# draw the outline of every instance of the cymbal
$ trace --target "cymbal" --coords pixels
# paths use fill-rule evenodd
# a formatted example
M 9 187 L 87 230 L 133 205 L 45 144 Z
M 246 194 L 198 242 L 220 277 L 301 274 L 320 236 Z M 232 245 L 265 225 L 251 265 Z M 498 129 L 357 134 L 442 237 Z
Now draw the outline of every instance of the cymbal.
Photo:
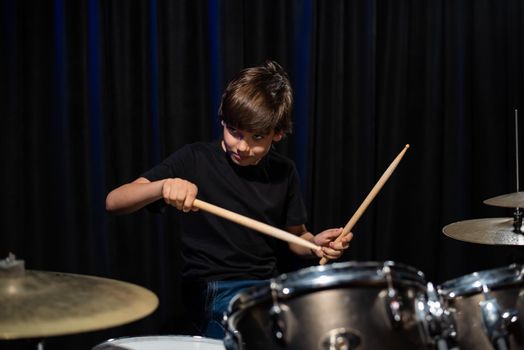
M 158 306 L 158 299 L 154 293 L 140 286 L 125 282 L 98 277 L 54 272 L 25 270 L 22 275 L 5 277 L 0 275 L 0 339 L 36 338 L 69 334 L 103 329 L 128 323 L 144 317 L 153 312 Z
M 483 203 L 489 205 L 501 207 L 516 208 L 524 208 L 524 192 L 515 192 L 503 195 L 502 195 L 484 200 Z
M 475 243 L 498 245 L 524 245 L 524 235 L 513 232 L 513 218 L 487 218 L 483 219 L 478 219 L 456 222 L 448 225 L 443 228 L 443 233 L 452 238 L 463 241 Z

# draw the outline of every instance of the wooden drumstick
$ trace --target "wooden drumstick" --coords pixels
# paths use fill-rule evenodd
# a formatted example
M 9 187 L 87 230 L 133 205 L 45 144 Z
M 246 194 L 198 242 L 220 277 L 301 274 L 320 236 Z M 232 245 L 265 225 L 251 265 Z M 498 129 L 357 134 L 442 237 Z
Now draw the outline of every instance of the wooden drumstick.
M 300 245 L 309 249 L 319 250 L 322 248 L 313 243 L 288 232 L 269 225 L 247 217 L 200 200 L 198 199 L 194 199 L 193 206 L 202 210 L 223 218 L 244 226 L 284 241 Z
M 351 230 L 378 193 L 391 175 L 395 169 L 410 146 L 407 144 L 404 148 L 389 166 L 381 177 L 364 200 L 360 206 L 348 222 L 339 236 L 335 240 L 335 242 L 339 242 L 345 236 L 351 232 Z M 320 261 L 320 265 L 323 265 L 327 263 L 329 259 L 323 257 Z

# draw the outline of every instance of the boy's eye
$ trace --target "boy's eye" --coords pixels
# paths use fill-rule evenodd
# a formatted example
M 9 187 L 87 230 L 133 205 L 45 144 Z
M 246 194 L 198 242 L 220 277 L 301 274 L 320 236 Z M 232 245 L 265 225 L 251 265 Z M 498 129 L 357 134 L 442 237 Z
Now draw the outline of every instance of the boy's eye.
M 233 127 L 226 125 L 225 125 L 228 131 L 232 136 L 237 137 L 243 138 L 244 137 L 244 133 Z M 251 136 L 254 141 L 259 141 L 263 140 L 266 136 L 265 134 L 252 134 L 252 136 Z M 247 135 L 245 136 L 250 136 L 248 135 Z
M 238 132 L 237 129 L 228 126 L 227 128 L 230 133 L 234 135 L 235 134 Z

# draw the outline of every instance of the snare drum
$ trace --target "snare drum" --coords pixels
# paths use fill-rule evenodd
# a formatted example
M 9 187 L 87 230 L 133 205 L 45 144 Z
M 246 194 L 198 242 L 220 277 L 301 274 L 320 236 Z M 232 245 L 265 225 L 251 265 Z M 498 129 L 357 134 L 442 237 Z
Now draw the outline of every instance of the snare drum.
M 225 319 L 226 335 L 224 341 L 227 350 L 242 350 L 293 349 L 299 350 L 324 349 L 422 349 L 429 343 L 422 330 L 416 307 L 419 301 L 425 302 L 425 279 L 423 273 L 411 267 L 389 262 L 347 262 L 307 268 L 293 273 L 282 275 L 265 285 L 253 287 L 238 294 L 231 302 Z
M 511 266 L 472 273 L 443 283 L 439 288 L 439 293 L 444 301 L 446 307 L 451 313 L 455 320 L 457 333 L 457 341 L 460 349 L 524 349 L 524 321 L 516 322 L 524 313 L 524 290 L 523 265 L 511 265 Z
M 213 339 L 195 336 L 143 336 L 141 337 L 128 337 L 113 339 L 109 340 L 94 347 L 93 350 L 224 350 L 225 348 L 222 341 Z

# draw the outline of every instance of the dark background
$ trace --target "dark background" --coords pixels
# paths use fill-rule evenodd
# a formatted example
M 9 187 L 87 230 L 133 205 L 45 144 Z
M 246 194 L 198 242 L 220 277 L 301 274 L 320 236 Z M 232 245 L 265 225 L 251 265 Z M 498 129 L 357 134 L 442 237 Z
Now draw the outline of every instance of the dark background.
M 484 199 L 516 191 L 515 108 L 524 113 L 524 3 L 519 0 L 372 0 L 350 1 L 340 0 L 104 1 L 28 1 L 2 0 L 1 8 L 2 99 L 0 103 L 2 184 L 0 228 L 0 258 L 12 252 L 26 262 L 26 268 L 103 276 L 142 285 L 156 293 L 161 305 L 151 316 L 131 324 L 102 331 L 46 339 L 46 349 L 87 349 L 111 337 L 177 333 L 180 326 L 179 259 L 176 210 L 160 216 L 143 211 L 127 216 L 109 216 L 105 211 L 105 196 L 111 189 L 133 179 L 183 144 L 216 138 L 219 130 L 216 116 L 221 90 L 238 70 L 273 58 L 288 71 L 295 90 L 294 133 L 277 147 L 295 160 L 299 170 L 309 213 L 308 228 L 313 232 L 345 225 L 392 160 L 408 142 L 411 146 L 400 165 L 353 230 L 356 236 L 342 260 L 373 261 L 393 260 L 418 268 L 435 284 L 452 278 L 521 261 L 523 247 L 477 245 L 448 238 L 440 231 L 449 223 L 466 219 L 511 216 L 511 209 L 485 206 Z M 291 272 L 317 261 L 296 261 L 285 255 L 281 261 Z M 30 341 L 0 342 L 6 349 L 31 345 Z

